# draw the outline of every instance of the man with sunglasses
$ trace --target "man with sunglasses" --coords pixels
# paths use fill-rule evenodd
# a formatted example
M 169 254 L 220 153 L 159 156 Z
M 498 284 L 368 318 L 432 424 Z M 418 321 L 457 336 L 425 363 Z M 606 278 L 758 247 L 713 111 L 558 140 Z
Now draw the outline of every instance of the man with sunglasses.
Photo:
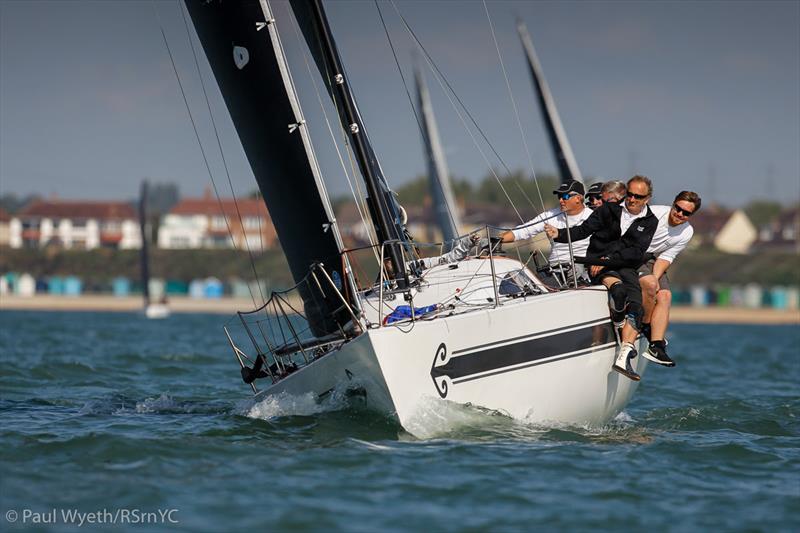
M 602 195 L 602 189 L 604 182 L 594 182 L 586 191 L 586 206 L 591 209 L 595 209 L 601 206 L 603 202 Z
M 558 197 L 559 207 L 544 212 L 528 222 L 510 230 L 504 232 L 499 236 L 502 242 L 507 243 L 531 238 L 545 230 L 545 224 L 549 223 L 559 228 L 578 226 L 592 214 L 591 209 L 585 207 L 584 202 L 585 187 L 581 182 L 574 180 L 563 184 L 552 192 Z M 571 261 L 569 247 L 569 243 L 553 243 L 548 260 L 551 271 L 558 272 L 565 268 L 571 270 Z M 573 256 L 585 256 L 589 244 L 589 238 L 572 241 Z M 577 277 L 584 273 L 582 265 L 576 265 Z M 549 281 L 556 282 L 555 278 Z
M 627 192 L 624 203 L 605 202 L 602 206 L 594 210 L 592 214 L 584 223 L 569 230 L 574 241 L 591 237 L 585 260 L 585 264 L 591 264 L 590 273 L 593 282 L 603 284 L 608 288 L 611 317 L 617 329 L 621 327 L 620 348 L 614 362 L 612 369 L 637 382 L 641 378 L 633 369 L 629 361 L 637 355 L 634 343 L 640 330 L 643 313 L 642 293 L 636 268 L 641 265 L 659 221 L 647 206 L 652 194 L 652 184 L 648 177 L 636 175 L 627 182 Z M 546 226 L 547 234 L 557 242 L 565 242 L 569 238 L 567 230 Z
M 701 199 L 698 194 L 692 191 L 681 191 L 674 199 L 672 206 L 651 206 L 651 209 L 660 221 L 647 252 L 647 261 L 639 267 L 638 272 L 643 298 L 644 312 L 642 332 L 649 341 L 649 346 L 642 356 L 658 364 L 669 367 L 675 366 L 675 362 L 667 355 L 665 335 L 669 320 L 669 312 L 671 301 L 671 294 L 667 271 L 678 255 L 687 246 L 693 235 L 693 228 L 688 222 L 689 218 L 700 209 Z

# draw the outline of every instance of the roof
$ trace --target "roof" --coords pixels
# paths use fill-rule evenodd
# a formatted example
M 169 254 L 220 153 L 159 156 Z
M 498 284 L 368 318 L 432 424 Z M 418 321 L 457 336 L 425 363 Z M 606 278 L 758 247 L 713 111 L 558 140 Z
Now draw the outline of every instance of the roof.
M 239 213 L 243 217 L 249 216 L 254 217 L 259 216 L 269 221 L 270 217 L 267 208 L 261 200 L 248 198 L 224 198 L 219 201 L 207 193 L 203 198 L 187 198 L 180 201 L 169 211 L 170 214 L 179 215 L 195 215 L 218 216 L 222 215 L 223 211 L 228 218 L 237 218 Z
M 35 200 L 20 211 L 17 216 L 22 217 L 56 218 L 73 219 L 100 219 L 104 220 L 113 219 L 138 219 L 137 214 L 130 204 L 123 202 L 77 201 Z
M 692 216 L 689 221 L 697 234 L 702 235 L 706 235 L 715 234 L 721 231 L 734 212 L 715 206 L 713 206 L 707 209 L 701 210 Z

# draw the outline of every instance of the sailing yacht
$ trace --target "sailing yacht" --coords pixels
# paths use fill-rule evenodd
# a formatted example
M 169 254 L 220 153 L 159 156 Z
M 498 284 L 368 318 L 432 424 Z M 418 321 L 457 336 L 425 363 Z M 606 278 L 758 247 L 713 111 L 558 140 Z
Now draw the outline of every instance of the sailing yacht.
M 151 319 L 158 319 L 167 318 L 170 314 L 170 310 L 165 300 L 156 302 L 152 301 L 150 291 L 150 269 L 149 254 L 150 236 L 149 225 L 147 221 L 148 182 L 146 180 L 141 183 L 139 206 L 139 212 L 141 241 L 140 256 L 141 276 L 143 300 L 143 311 L 146 318 Z
M 366 211 L 372 223 L 377 274 L 362 274 L 357 263 L 358 250 L 346 249 L 335 218 L 286 58 L 278 28 L 290 22 L 276 19 L 269 2 L 226 2 L 186 0 L 187 8 L 274 223 L 296 285 L 288 291 L 274 293 L 260 308 L 237 313 L 241 326 L 224 328 L 245 380 L 259 400 L 278 394 L 312 395 L 321 399 L 344 386 L 361 391 L 367 407 L 391 416 L 412 433 L 418 417 L 443 401 L 482 407 L 533 423 L 602 424 L 623 410 L 637 385 L 611 370 L 617 344 L 608 311 L 606 290 L 600 287 L 554 290 L 544 285 L 524 262 L 506 255 L 492 245 L 490 226 L 482 230 L 488 246 L 458 261 L 444 260 L 419 264 L 416 248 L 404 229 L 402 212 L 384 177 L 359 112 L 321 1 L 293 0 L 289 2 L 333 103 L 366 188 Z

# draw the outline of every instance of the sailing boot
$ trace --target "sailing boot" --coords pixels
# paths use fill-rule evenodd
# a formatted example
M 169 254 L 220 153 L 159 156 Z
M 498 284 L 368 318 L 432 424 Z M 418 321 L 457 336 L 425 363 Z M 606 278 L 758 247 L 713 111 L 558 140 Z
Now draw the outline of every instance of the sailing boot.
M 643 356 L 654 363 L 668 367 L 673 367 L 677 364 L 666 354 L 666 340 L 656 340 L 650 342 L 648 349 L 643 354 Z
M 612 369 L 617 372 L 634 381 L 639 381 L 641 378 L 633 369 L 630 363 L 631 359 L 636 356 L 637 352 L 632 343 L 624 342 L 620 348 L 613 365 Z

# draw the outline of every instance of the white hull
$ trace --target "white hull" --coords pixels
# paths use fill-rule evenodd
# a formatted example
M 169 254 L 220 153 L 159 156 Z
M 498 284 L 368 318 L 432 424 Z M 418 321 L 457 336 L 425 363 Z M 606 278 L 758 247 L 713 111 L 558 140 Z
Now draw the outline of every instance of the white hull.
M 170 314 L 170 310 L 167 305 L 161 304 L 155 303 L 157 304 L 149 304 L 145 306 L 144 313 L 146 318 L 151 319 L 160 319 L 167 318 Z
M 305 394 L 310 391 L 321 397 L 347 381 L 365 390 L 367 407 L 395 417 L 404 428 L 411 431 L 421 410 L 429 411 L 436 402 L 450 401 L 499 411 L 517 419 L 539 424 L 602 425 L 620 412 L 627 404 L 636 388 L 636 383 L 611 370 L 616 350 L 616 342 L 608 315 L 607 294 L 604 288 L 592 287 L 505 300 L 502 305 L 370 330 L 348 343 L 284 378 L 260 393 L 257 399 L 277 393 Z M 648 362 L 639 356 L 632 363 L 641 375 Z

